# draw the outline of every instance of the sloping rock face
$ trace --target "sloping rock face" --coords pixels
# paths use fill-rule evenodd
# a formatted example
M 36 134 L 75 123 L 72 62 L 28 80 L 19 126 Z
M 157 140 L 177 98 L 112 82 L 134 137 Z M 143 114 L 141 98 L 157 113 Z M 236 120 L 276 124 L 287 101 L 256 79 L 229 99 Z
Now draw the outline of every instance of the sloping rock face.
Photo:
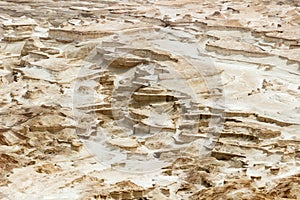
M 300 6 L 298 1 L 285 0 L 279 1 L 196 1 L 188 0 L 166 1 L 157 0 L 107 1 L 23 1 L 5 0 L 0 2 L 0 169 L 0 199 L 229 199 L 299 199 L 300 171 Z

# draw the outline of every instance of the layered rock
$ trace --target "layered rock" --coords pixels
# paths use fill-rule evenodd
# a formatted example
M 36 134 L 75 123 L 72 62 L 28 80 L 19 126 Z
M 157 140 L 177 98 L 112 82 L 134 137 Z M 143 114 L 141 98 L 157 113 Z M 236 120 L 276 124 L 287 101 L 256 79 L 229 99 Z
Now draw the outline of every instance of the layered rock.
M 58 7 L 59 1 L 10 1 L 0 1 L 0 86 L 1 101 L 0 140 L 0 199 L 9 199 L 163 199 L 272 199 L 281 198 L 298 199 L 300 161 L 299 132 L 300 128 L 299 87 L 299 6 L 296 1 L 203 2 L 187 0 L 173 1 L 134 1 L 128 2 L 112 1 L 65 1 Z

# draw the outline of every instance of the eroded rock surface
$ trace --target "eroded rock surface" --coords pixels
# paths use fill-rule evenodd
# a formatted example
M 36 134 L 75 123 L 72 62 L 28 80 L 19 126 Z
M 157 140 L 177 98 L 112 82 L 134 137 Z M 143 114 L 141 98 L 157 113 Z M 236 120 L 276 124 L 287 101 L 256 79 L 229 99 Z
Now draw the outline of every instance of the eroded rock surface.
M 0 199 L 299 199 L 300 161 L 300 5 L 298 1 L 195 1 L 189 0 L 167 1 L 50 1 L 7 1 L 0 1 L 0 114 Z

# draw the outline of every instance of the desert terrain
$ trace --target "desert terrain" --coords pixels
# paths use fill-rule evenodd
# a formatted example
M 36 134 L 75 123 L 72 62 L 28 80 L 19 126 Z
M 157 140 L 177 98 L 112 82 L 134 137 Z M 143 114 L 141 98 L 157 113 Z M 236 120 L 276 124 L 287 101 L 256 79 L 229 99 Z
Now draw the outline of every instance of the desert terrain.
M 300 2 L 296 0 L 235 0 L 231 1 L 221 0 L 173 0 L 80 1 L 36 0 L 2 0 L 0 7 L 0 200 L 81 199 L 87 200 L 98 199 L 210 200 L 267 200 L 300 199 Z

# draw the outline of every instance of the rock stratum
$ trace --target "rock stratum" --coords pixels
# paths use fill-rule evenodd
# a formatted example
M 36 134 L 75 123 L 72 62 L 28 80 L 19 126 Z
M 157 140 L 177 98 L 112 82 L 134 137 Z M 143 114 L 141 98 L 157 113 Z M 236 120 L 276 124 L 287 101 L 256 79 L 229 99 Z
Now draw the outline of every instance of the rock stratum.
M 229 199 L 300 199 L 300 5 L 298 1 L 289 0 L 263 1 L 197 1 L 187 0 L 165 1 L 156 0 L 106 1 L 59 1 L 49 0 L 23 1 L 5 0 L 0 2 L 0 83 L 1 87 L 0 156 L 0 199 Z

